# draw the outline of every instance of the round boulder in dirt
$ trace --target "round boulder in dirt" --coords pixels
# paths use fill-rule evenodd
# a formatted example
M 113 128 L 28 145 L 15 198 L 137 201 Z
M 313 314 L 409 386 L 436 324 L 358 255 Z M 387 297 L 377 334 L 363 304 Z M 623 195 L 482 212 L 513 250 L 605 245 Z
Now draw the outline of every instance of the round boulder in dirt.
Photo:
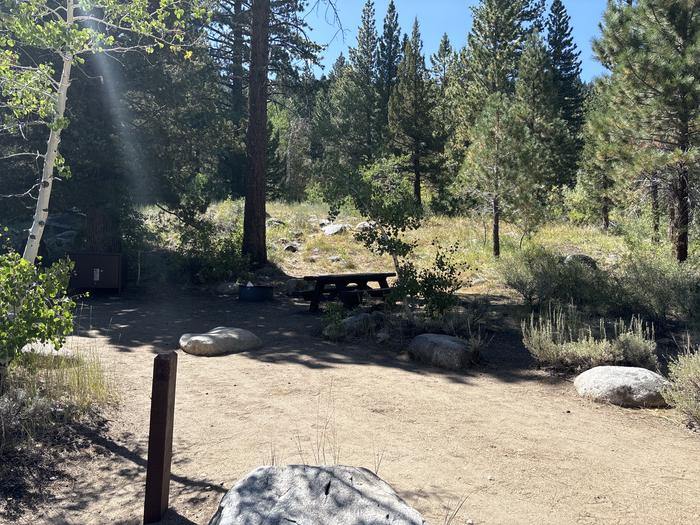
M 345 466 L 321 467 L 300 465 L 259 467 L 239 481 L 223 498 L 217 511 L 209 525 L 279 525 L 285 523 L 304 525 L 331 524 L 338 525 L 376 524 L 411 525 L 424 525 L 425 521 L 418 512 L 407 505 L 388 484 L 366 469 Z
M 644 368 L 615 366 L 599 366 L 582 373 L 574 380 L 574 385 L 579 395 L 601 403 L 608 403 L 631 408 L 659 408 L 667 406 L 663 396 L 662 392 L 667 383 L 666 379 L 659 374 Z
M 182 350 L 189 354 L 199 356 L 216 356 L 239 352 L 243 352 L 253 350 L 262 346 L 262 342 L 256 335 L 249 331 L 237 328 L 218 327 L 208 332 L 201 334 L 184 334 L 180 339 L 179 343 Z
M 476 361 L 478 356 L 474 350 L 462 339 L 441 334 L 421 334 L 413 339 L 408 348 L 409 355 L 415 360 L 440 368 L 452 370 L 460 370 L 468 367 Z

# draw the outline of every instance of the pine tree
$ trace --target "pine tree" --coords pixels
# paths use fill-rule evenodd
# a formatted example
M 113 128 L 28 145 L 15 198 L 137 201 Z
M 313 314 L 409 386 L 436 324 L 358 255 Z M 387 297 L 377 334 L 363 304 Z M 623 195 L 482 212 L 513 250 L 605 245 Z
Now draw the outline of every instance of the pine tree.
M 390 0 L 384 21 L 382 37 L 379 41 L 378 54 L 378 84 L 379 106 L 378 126 L 382 142 L 386 139 L 387 135 L 389 104 L 391 93 L 397 81 L 398 67 L 402 57 L 401 36 L 401 30 L 394 1 Z
M 400 156 L 406 156 L 409 160 L 408 171 L 413 175 L 415 200 L 419 206 L 422 202 L 421 188 L 424 176 L 434 176 L 439 170 L 440 163 L 439 154 L 442 148 L 436 129 L 434 108 L 436 104 L 434 88 L 430 80 L 422 51 L 422 42 L 417 18 L 413 26 L 412 36 L 404 48 L 403 59 L 399 65 L 397 85 L 391 97 L 389 107 L 389 128 L 395 153 Z
M 477 6 L 472 7 L 473 25 L 468 37 L 467 47 L 463 55 L 466 74 L 469 80 L 461 100 L 459 109 L 460 119 L 458 134 L 468 142 L 469 129 L 484 106 L 484 100 L 493 94 L 513 94 L 514 86 L 520 57 L 525 40 L 531 29 L 533 12 L 530 0 L 481 0 Z
M 563 144 L 559 151 L 562 161 L 560 166 L 561 182 L 568 185 L 572 184 L 577 170 L 582 144 L 580 137 L 583 120 L 584 93 L 581 78 L 581 65 L 580 54 L 572 36 L 571 19 L 567 12 L 562 0 L 553 0 L 547 23 L 548 34 L 547 41 L 555 91 L 553 98 L 557 110 L 566 123 L 571 141 L 567 144 Z
M 656 172 L 663 181 L 669 195 L 673 251 L 678 261 L 685 261 L 688 256 L 690 214 L 690 196 L 693 192 L 698 163 L 698 147 L 700 143 L 700 62 L 697 58 L 700 47 L 700 20 L 697 2 L 670 2 L 666 0 L 640 0 L 630 3 L 610 2 L 602 26 L 602 36 L 595 44 L 596 53 L 604 64 L 611 69 L 611 97 L 618 116 L 610 125 L 621 148 L 626 149 L 645 159 L 645 163 L 637 162 L 637 166 L 643 165 L 646 172 Z
M 447 95 L 448 89 L 450 82 L 450 71 L 456 59 L 454 49 L 446 32 L 442 37 L 438 50 L 435 54 L 431 56 L 431 70 L 432 76 L 439 90 L 438 113 L 441 123 L 446 130 L 449 125 L 449 103 Z
M 357 39 L 357 46 L 349 51 L 350 63 L 352 67 L 353 77 L 360 98 L 356 102 L 363 116 L 357 123 L 362 126 L 362 133 L 368 160 L 372 158 L 376 150 L 378 139 L 378 110 L 379 96 L 377 92 L 378 62 L 378 38 L 375 21 L 375 9 L 373 0 L 367 0 L 363 8 L 362 17 Z
M 521 48 L 523 44 L 525 30 L 523 26 L 526 10 L 523 0 L 481 0 L 480 4 L 472 8 L 473 18 L 473 25 L 468 37 L 469 67 L 474 80 L 471 88 L 482 101 L 485 97 L 495 93 L 511 93 L 513 90 Z
M 607 231 L 610 225 L 611 215 L 619 203 L 619 184 L 616 177 L 616 166 L 619 162 L 619 151 L 615 146 L 609 119 L 614 113 L 609 94 L 609 81 L 604 78 L 597 81 L 589 98 L 585 125 L 583 131 L 584 142 L 582 160 L 577 179 L 576 194 L 577 192 L 576 210 L 583 218 L 597 222 Z
M 523 132 L 526 128 L 523 126 L 512 96 L 500 93 L 493 93 L 485 102 L 484 108 L 472 129 L 472 141 L 467 151 L 463 168 L 455 185 L 455 191 L 467 189 L 481 203 L 492 217 L 492 247 L 494 257 L 500 257 L 500 225 L 502 217 L 510 215 L 521 189 L 518 175 L 521 171 L 521 155 L 525 138 Z
M 518 176 L 523 190 L 519 198 L 516 220 L 520 225 L 525 235 L 529 235 L 544 221 L 547 202 L 551 189 L 558 185 L 559 159 L 557 148 L 561 143 L 566 143 L 568 136 L 564 123 L 558 118 L 556 110 L 551 105 L 553 86 L 551 71 L 545 44 L 537 32 L 533 32 L 528 38 L 519 63 L 519 73 L 515 89 L 516 110 L 528 139 L 520 144 L 523 148 L 518 155 L 523 159 Z

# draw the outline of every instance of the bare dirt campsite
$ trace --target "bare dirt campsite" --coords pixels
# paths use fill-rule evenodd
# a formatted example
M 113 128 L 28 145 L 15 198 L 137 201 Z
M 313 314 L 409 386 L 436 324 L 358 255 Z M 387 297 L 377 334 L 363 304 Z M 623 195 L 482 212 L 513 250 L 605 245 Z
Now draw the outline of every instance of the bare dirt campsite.
M 700 0 L 0 0 L 0 525 L 321 525 L 700 524 Z
M 431 523 L 441 523 L 466 499 L 453 523 L 682 523 L 696 523 L 700 518 L 697 488 L 700 484 L 700 439 L 677 423 L 669 410 L 632 410 L 592 403 L 576 396 L 571 383 L 535 369 L 525 349 L 505 331 L 497 334 L 483 357 L 484 365 L 464 373 L 450 373 L 411 362 L 373 343 L 331 343 L 320 338 L 320 317 L 309 315 L 307 306 L 282 297 L 264 306 L 243 305 L 231 298 L 163 293 L 155 296 L 93 300 L 83 312 L 81 336 L 72 338 L 68 346 L 98 348 L 118 388 L 119 408 L 108 412 L 109 429 L 105 434 L 88 438 L 92 446 L 66 464 L 69 479 L 49 485 L 51 497 L 19 522 L 82 524 L 139 524 L 143 508 L 150 383 L 154 353 L 176 349 L 179 334 L 225 323 L 253 330 L 265 341 L 263 350 L 208 359 L 179 353 L 171 509 L 163 523 L 206 523 L 231 484 L 257 466 L 272 463 L 336 463 L 356 465 L 376 471 Z

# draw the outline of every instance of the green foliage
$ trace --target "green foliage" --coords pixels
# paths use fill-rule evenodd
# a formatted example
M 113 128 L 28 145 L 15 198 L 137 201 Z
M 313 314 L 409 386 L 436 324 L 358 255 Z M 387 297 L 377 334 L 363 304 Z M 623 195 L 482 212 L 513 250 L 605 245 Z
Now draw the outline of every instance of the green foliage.
M 503 282 L 520 294 L 528 305 L 533 306 L 545 304 L 553 301 L 563 304 L 572 303 L 593 312 L 604 314 L 608 312 L 618 315 L 640 315 L 659 323 L 670 320 L 695 321 L 700 303 L 700 270 L 692 264 L 679 265 L 672 257 L 657 250 L 639 247 L 631 249 L 616 266 L 608 270 L 600 269 L 575 258 L 569 260 L 541 246 L 533 245 L 504 256 L 498 267 Z
M 378 44 L 378 55 L 377 59 L 378 81 L 380 137 L 386 142 L 389 114 L 389 100 L 397 81 L 399 64 L 402 58 L 401 35 L 401 30 L 394 0 L 390 0 L 383 25 L 383 32 Z
M 581 78 L 581 65 L 580 54 L 572 35 L 571 19 L 562 0 L 553 0 L 547 22 L 547 44 L 550 61 L 554 91 L 554 100 L 553 109 L 564 121 L 568 130 L 569 141 L 560 145 L 558 152 L 561 156 L 562 160 L 560 168 L 560 184 L 572 185 L 575 179 L 581 146 L 579 136 L 583 122 L 584 96 Z
M 454 256 L 458 251 L 458 246 L 454 245 L 447 250 L 437 249 L 434 262 L 431 266 L 417 271 L 416 276 L 417 290 L 419 295 L 424 299 L 426 312 L 430 318 L 438 318 L 444 316 L 457 305 L 458 299 L 455 294 L 462 284 L 459 275 L 459 269 L 454 262 Z
M 359 124 L 358 131 L 362 139 L 362 143 L 366 149 L 365 161 L 370 161 L 378 148 L 379 130 L 379 94 L 377 90 L 378 68 L 378 36 L 376 28 L 374 0 L 367 0 L 363 8 L 360 29 L 359 27 L 356 47 L 349 50 L 349 55 L 354 88 L 359 98 L 354 102 L 358 105 L 358 114 L 362 117 L 355 123 Z
M 692 424 L 700 429 L 700 350 L 691 348 L 689 344 L 687 349 L 670 362 L 668 372 L 670 384 L 664 391 L 664 396 L 667 402 L 679 410 L 688 420 Z
M 542 305 L 553 301 L 563 304 L 572 303 L 595 312 L 606 313 L 617 297 L 611 276 L 606 272 L 575 258 L 567 259 L 541 246 L 531 245 L 521 250 L 508 254 L 498 265 L 499 272 L 505 284 L 517 291 L 529 306 Z
M 538 317 L 533 314 L 528 321 L 523 321 L 521 325 L 524 345 L 540 364 L 562 371 L 577 372 L 604 365 L 638 366 L 656 370 L 658 364 L 653 328 L 637 318 L 632 318 L 629 324 L 621 320 L 613 324 L 613 338 L 607 338 L 608 324 L 604 319 L 600 320 L 595 332 L 593 327 L 582 320 L 574 308 L 550 307 Z
M 61 261 L 48 268 L 42 268 L 34 265 L 21 258 L 17 253 L 0 254 L 0 367 L 4 367 L 11 363 L 25 345 L 36 342 L 50 343 L 56 348 L 60 348 L 73 329 L 73 317 L 75 302 L 66 293 L 67 287 L 72 266 L 68 261 Z
M 398 268 L 398 259 L 409 255 L 413 245 L 402 238 L 405 231 L 417 229 L 421 224 L 422 213 L 414 198 L 411 184 L 406 179 L 400 169 L 402 161 L 396 157 L 378 162 L 363 170 L 360 183 L 353 194 L 355 205 L 362 215 L 371 221 L 370 227 L 358 233 L 358 238 L 370 249 L 380 254 L 391 254 Z
M 161 255 L 157 258 L 158 270 L 150 276 L 148 263 L 145 272 L 144 280 L 158 279 L 170 282 L 203 284 L 237 280 L 242 275 L 249 270 L 249 262 L 242 254 L 242 213 L 236 203 L 225 201 L 209 208 L 206 213 L 198 215 L 193 222 L 184 223 L 169 214 L 147 210 L 144 218 L 147 235 L 143 241 L 148 248 L 156 251 Z
M 616 110 L 611 99 L 609 80 L 602 79 L 595 83 L 587 107 L 587 120 L 583 130 L 583 138 L 584 142 L 580 170 L 577 177 L 576 192 L 569 195 L 569 204 L 575 217 L 608 228 L 611 214 L 622 202 L 623 180 L 617 172 L 618 166 L 629 170 L 629 164 L 625 160 L 626 155 L 615 142 L 609 121 Z
M 454 184 L 455 193 L 468 192 L 480 202 L 483 211 L 491 214 L 494 223 L 493 250 L 495 256 L 500 255 L 499 221 L 503 218 L 519 220 L 524 234 L 530 234 L 541 223 L 543 213 L 541 204 L 542 182 L 538 180 L 539 170 L 531 171 L 540 161 L 543 145 L 524 123 L 522 118 L 526 109 L 511 96 L 497 93 L 487 99 L 484 108 L 471 131 L 472 141 L 466 153 L 466 158 L 459 177 Z
M 664 253 L 657 249 L 636 248 L 625 258 L 615 272 L 617 285 L 620 289 L 617 302 L 619 308 L 640 314 L 658 321 L 673 320 L 696 321 L 700 306 L 700 270 L 694 263 L 689 261 L 682 265 L 678 264 L 670 254 Z
M 444 146 L 444 138 L 439 135 L 439 127 L 436 121 L 437 94 L 429 77 L 422 51 L 422 42 L 417 19 L 414 24 L 411 38 L 406 42 L 403 52 L 403 59 L 399 65 L 397 83 L 389 102 L 389 131 L 393 152 L 398 156 L 404 156 L 408 160 L 402 171 L 412 175 L 414 182 L 414 196 L 421 205 L 421 187 L 424 177 L 435 184 L 442 168 L 442 158 L 440 154 Z
M 679 262 L 688 258 L 688 237 L 690 217 L 690 202 L 696 183 L 695 177 L 690 176 L 698 169 L 700 158 L 698 124 L 700 120 L 700 64 L 697 59 L 700 42 L 700 20 L 697 16 L 697 2 L 672 2 L 665 0 L 640 0 L 635 2 L 609 2 L 603 19 L 601 37 L 594 44 L 597 56 L 610 71 L 610 99 L 615 111 L 610 113 L 604 121 L 618 150 L 630 156 L 632 160 L 627 163 L 625 173 L 630 182 L 652 174 L 660 175 L 672 209 L 673 253 Z

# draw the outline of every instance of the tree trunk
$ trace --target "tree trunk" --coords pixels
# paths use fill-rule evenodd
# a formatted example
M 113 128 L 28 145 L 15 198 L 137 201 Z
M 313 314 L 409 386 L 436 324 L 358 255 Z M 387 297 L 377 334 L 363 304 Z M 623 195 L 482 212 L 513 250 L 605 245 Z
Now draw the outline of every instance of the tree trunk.
M 414 197 L 417 204 L 419 208 L 422 207 L 421 178 L 420 159 L 416 154 L 413 159 L 414 185 Z
M 23 258 L 33 264 L 36 260 L 49 212 L 49 206 L 54 178 L 55 167 L 58 156 L 67 100 L 68 90 L 70 86 L 73 57 L 65 54 L 62 61 L 62 71 L 58 87 L 54 119 L 49 134 L 42 170 L 42 174 L 33 222 L 28 234 L 28 238 L 23 254 Z M 69 27 L 73 24 L 74 12 L 74 0 L 68 0 L 66 7 L 66 23 Z
M 267 136 L 267 107 L 269 50 L 270 0 L 253 0 L 251 12 L 252 16 L 251 49 L 249 80 L 249 113 L 246 150 L 248 162 L 248 171 L 246 183 L 246 194 L 244 218 L 243 254 L 249 257 L 253 266 L 258 267 L 267 264 L 266 235 L 266 158 L 268 137 Z
M 678 174 L 673 194 L 674 198 L 674 210 L 672 226 L 672 231 L 673 235 L 672 239 L 674 255 L 678 262 L 683 262 L 687 260 L 688 254 L 690 211 L 689 200 L 689 171 L 687 165 L 680 165 Z
M 652 175 L 650 191 L 651 195 L 652 219 L 652 242 L 657 243 L 660 241 L 660 216 L 659 193 L 658 179 L 655 173 Z
M 496 258 L 500 257 L 500 210 L 498 197 L 494 197 L 493 202 L 493 254 Z
M 606 233 L 609 229 L 610 223 L 610 208 L 607 197 L 603 199 L 602 210 L 603 229 Z

